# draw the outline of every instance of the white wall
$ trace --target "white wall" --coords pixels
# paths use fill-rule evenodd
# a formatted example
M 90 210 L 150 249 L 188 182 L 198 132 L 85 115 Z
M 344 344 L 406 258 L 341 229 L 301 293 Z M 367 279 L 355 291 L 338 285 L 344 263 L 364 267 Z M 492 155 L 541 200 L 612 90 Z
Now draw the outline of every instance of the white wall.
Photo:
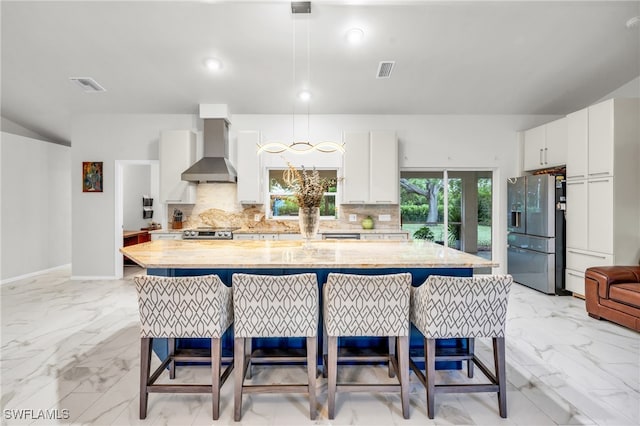
M 151 165 L 125 165 L 123 168 L 123 226 L 125 230 L 139 230 L 144 227 L 148 226 L 149 222 L 155 219 L 155 210 L 154 213 L 154 219 L 143 219 L 143 213 L 142 196 L 151 197 Z M 153 209 L 156 210 L 158 199 L 152 196 L 154 204 Z
M 5 281 L 64 265 L 69 264 L 71 259 L 71 148 L 10 133 L 2 132 L 0 141 L 1 157 L 1 195 L 2 203 L 1 232 L 1 280 Z M 80 180 L 77 188 L 81 188 Z M 80 165 L 76 170 L 81 171 Z
M 72 170 L 79 170 L 72 174 L 72 209 L 74 216 L 72 227 L 72 278 L 77 279 L 84 277 L 115 277 L 115 244 L 114 237 L 115 221 L 114 176 L 115 160 L 158 160 L 158 137 L 162 130 L 181 129 L 198 130 L 199 121 L 195 115 L 133 114 L 122 115 L 100 114 L 87 114 L 75 118 L 72 127 L 72 139 L 71 160 Z M 81 193 L 81 165 L 82 161 L 103 161 L 104 185 L 104 193 Z
M 312 115 L 310 123 L 311 140 L 324 139 L 341 141 L 343 131 L 385 129 L 396 129 L 400 143 L 400 166 L 404 169 L 454 169 L 466 168 L 496 171 L 495 191 L 498 195 L 498 210 L 506 201 L 505 178 L 520 175 L 518 138 L 516 132 L 553 120 L 557 116 L 531 116 L 511 115 L 489 116 L 409 115 Z M 104 161 L 104 193 L 84 195 L 81 190 L 80 174 L 73 174 L 73 202 L 72 274 L 75 278 L 115 276 L 114 252 L 115 244 L 113 231 L 115 226 L 113 178 L 115 160 L 132 160 L 157 159 L 158 138 L 161 130 L 182 129 L 201 130 L 201 121 L 194 115 L 86 115 L 77 118 L 73 124 L 72 143 L 72 168 L 80 170 L 81 161 Z M 260 130 L 264 141 L 272 139 L 291 141 L 292 128 L 291 115 L 233 115 L 231 119 L 230 140 L 231 159 L 235 161 L 235 138 L 238 130 Z M 498 235 L 494 243 L 496 258 L 502 267 L 506 265 L 506 216 L 497 213 L 494 218 Z M 307 167 L 340 164 L 340 157 L 333 154 L 301 158 Z M 296 123 L 296 137 L 307 138 L 306 115 Z
M 639 76 L 620 87 L 602 98 L 598 101 L 593 104 L 598 103 L 605 100 L 616 98 L 636 98 L 640 97 L 640 76 Z
M 506 208 L 506 178 L 521 175 L 520 144 L 517 132 L 557 119 L 556 115 L 535 116 L 509 115 L 483 116 L 440 115 L 312 115 L 310 123 L 310 135 L 312 140 L 327 140 L 342 141 L 342 131 L 365 131 L 379 129 L 393 129 L 397 132 L 400 149 L 399 156 L 401 170 L 455 169 L 494 170 L 494 191 L 497 195 L 495 201 L 493 223 L 495 229 L 493 246 L 495 259 L 500 265 L 499 272 L 506 271 L 506 214 L 501 214 Z M 239 130 L 260 130 L 263 143 L 271 140 L 292 141 L 291 115 L 233 115 L 230 139 L 235 140 L 235 132 Z M 304 166 L 317 166 L 340 165 L 340 158 L 321 154 L 317 155 Z M 296 122 L 296 138 L 306 139 L 306 116 L 303 123 Z M 267 163 L 283 163 L 279 154 L 266 159 Z

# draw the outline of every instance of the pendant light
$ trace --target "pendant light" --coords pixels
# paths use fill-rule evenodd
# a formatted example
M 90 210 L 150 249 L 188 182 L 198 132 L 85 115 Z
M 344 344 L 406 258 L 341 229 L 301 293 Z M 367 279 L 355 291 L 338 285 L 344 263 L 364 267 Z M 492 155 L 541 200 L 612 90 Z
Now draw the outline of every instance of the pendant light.
M 307 153 L 315 151 L 325 153 L 339 152 L 344 153 L 344 143 L 341 144 L 333 141 L 322 141 L 314 144 L 310 142 L 310 104 L 312 95 L 308 88 L 298 93 L 298 98 L 307 103 L 307 140 L 301 141 L 295 141 L 295 98 L 293 103 L 292 122 L 292 142 L 288 144 L 280 141 L 271 141 L 264 144 L 258 144 L 258 154 L 263 152 L 270 153 L 281 153 L 286 152 L 299 153 Z M 292 14 L 292 35 L 293 57 L 293 85 L 294 91 L 296 86 L 296 14 L 302 13 L 307 14 L 311 14 L 311 2 L 291 2 Z M 310 17 L 307 23 L 307 82 L 310 87 Z

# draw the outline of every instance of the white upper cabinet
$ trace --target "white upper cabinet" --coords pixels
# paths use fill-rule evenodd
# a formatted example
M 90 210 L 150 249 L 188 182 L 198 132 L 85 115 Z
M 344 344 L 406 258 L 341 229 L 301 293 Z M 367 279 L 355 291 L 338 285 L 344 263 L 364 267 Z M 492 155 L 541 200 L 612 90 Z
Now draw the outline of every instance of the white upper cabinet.
M 262 155 L 257 153 L 258 145 L 260 141 L 260 134 L 256 131 L 239 131 L 237 137 L 237 159 L 236 163 L 237 177 L 237 198 L 240 203 L 245 204 L 264 204 L 264 197 L 262 183 L 263 168 L 261 162 Z
M 370 195 L 369 199 L 370 203 L 383 204 L 399 204 L 399 177 L 398 154 L 398 143 L 396 135 L 394 131 L 371 131 L 370 136 Z
M 567 180 L 579 179 L 583 179 L 587 177 L 588 161 L 589 119 L 588 110 L 584 109 L 567 115 L 567 137 L 568 145 L 567 149 L 568 153 L 567 158 Z
M 609 176 L 613 174 L 614 148 L 614 101 L 610 100 L 588 107 L 588 177 Z
M 567 118 L 561 118 L 545 125 L 546 135 L 546 142 L 544 150 L 545 167 L 553 167 L 565 165 L 567 161 L 567 147 L 568 141 Z
M 546 139 L 546 133 L 544 125 L 524 131 L 524 159 L 523 170 L 534 170 L 544 168 L 544 161 L 543 157 Z
M 194 163 L 196 159 L 196 135 L 191 131 L 185 130 L 162 131 L 159 143 L 160 196 L 160 202 L 172 204 L 194 204 L 196 200 L 196 186 L 194 183 L 183 181 L 181 177 L 182 173 Z
M 566 118 L 562 118 L 538 127 L 524 131 L 524 148 L 523 169 L 527 171 L 560 166 L 566 164 L 567 158 L 567 123 Z
M 399 194 L 398 144 L 395 132 L 391 131 L 373 131 L 371 132 L 348 132 L 344 133 L 345 151 L 343 158 L 343 166 L 342 199 L 343 204 L 398 204 Z
M 344 136 L 345 150 L 343 157 L 342 201 L 345 204 L 364 204 L 368 202 L 370 181 L 369 183 L 370 165 L 369 159 L 370 153 L 370 139 L 369 132 L 345 132 Z

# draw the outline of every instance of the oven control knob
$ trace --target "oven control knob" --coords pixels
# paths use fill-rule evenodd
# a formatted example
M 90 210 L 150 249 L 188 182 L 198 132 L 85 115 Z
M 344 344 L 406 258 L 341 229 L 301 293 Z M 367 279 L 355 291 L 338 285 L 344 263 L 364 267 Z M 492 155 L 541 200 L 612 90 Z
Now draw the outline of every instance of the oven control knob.
M 190 231 L 190 236 L 195 237 L 197 235 L 196 232 L 197 231 Z

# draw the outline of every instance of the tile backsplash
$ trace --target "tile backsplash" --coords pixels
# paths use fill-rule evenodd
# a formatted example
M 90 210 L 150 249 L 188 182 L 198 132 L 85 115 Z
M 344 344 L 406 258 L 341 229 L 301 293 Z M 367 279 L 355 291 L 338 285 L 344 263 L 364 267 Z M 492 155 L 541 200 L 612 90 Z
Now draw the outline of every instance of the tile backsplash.
M 265 209 L 263 205 L 242 205 L 237 200 L 235 183 L 202 183 L 197 186 L 197 199 L 195 205 L 168 205 L 167 217 L 171 218 L 174 210 L 179 208 L 183 213 L 183 228 L 193 228 L 207 226 L 241 228 L 245 230 L 253 230 L 257 232 L 283 232 L 298 231 L 298 221 L 292 220 L 266 219 L 265 214 Z M 341 229 L 339 230 L 362 229 L 360 222 L 368 215 L 374 219 L 375 229 L 382 229 L 398 230 L 400 226 L 399 205 L 339 205 L 338 210 L 338 217 L 334 220 L 321 220 L 320 230 Z M 379 221 L 379 215 L 388 215 L 390 221 Z M 349 222 L 349 216 L 355 214 L 358 219 L 354 222 Z

